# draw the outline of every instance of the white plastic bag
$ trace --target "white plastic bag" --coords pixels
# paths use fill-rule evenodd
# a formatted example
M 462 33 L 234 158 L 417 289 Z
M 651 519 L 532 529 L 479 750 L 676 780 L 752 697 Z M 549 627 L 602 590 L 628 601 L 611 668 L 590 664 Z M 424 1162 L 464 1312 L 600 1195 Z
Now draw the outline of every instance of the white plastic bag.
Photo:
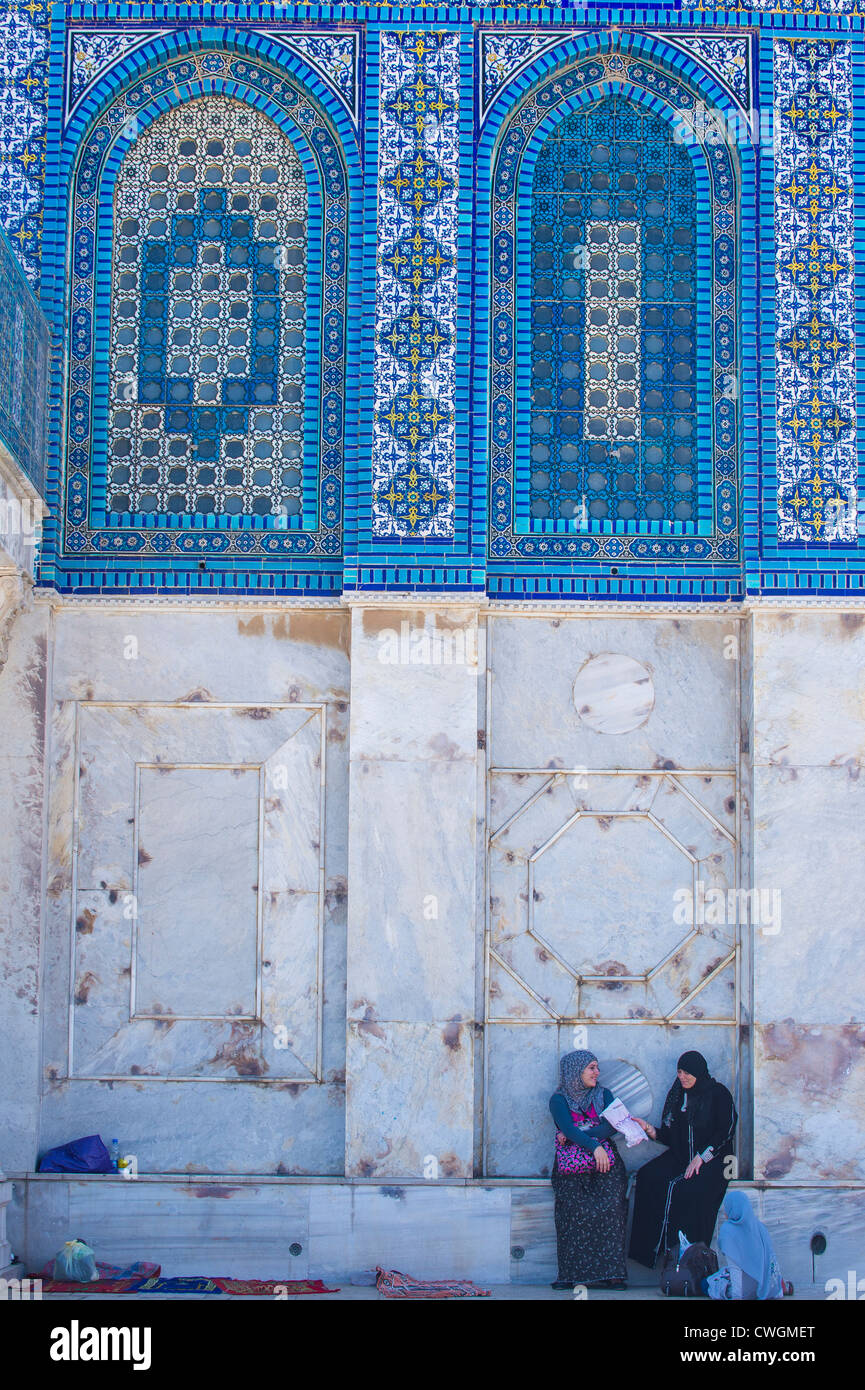
M 97 1279 L 98 1275 L 93 1250 L 82 1241 L 77 1239 L 65 1242 L 55 1258 L 53 1269 L 53 1278 L 57 1281 L 86 1283 Z

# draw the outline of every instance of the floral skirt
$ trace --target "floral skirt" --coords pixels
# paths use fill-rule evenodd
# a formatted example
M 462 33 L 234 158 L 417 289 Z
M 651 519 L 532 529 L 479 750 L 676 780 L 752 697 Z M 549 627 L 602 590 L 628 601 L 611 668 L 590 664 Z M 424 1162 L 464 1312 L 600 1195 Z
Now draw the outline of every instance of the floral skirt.
M 625 1242 L 627 1218 L 627 1176 L 623 1164 L 620 1160 L 606 1173 L 563 1174 L 554 1169 L 552 1176 L 558 1260 L 558 1281 L 576 1284 L 605 1279 L 623 1279 L 627 1277 Z

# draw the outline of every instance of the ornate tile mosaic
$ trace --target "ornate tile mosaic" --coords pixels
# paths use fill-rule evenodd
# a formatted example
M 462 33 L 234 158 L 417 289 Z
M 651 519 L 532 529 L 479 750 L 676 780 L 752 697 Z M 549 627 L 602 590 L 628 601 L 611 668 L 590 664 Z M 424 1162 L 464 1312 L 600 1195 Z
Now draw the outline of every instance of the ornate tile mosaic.
M 301 511 L 306 276 L 307 196 L 303 167 L 289 138 L 267 117 L 242 102 L 212 95 L 177 107 L 157 118 L 126 152 L 115 189 L 112 294 L 108 508 L 112 513 L 196 513 L 200 515 L 298 515 Z
M 572 113 L 547 136 L 535 166 L 532 194 L 532 318 L 531 515 L 536 518 L 609 518 L 686 521 L 696 519 L 697 417 L 695 387 L 697 204 L 693 161 L 684 145 L 674 143 L 672 127 L 662 117 L 615 94 Z
M 750 63 L 751 41 L 747 36 L 720 35 L 716 36 L 692 35 L 686 33 L 676 35 L 677 44 L 691 52 L 704 67 L 720 76 L 745 110 L 749 110 L 751 103 L 751 76 Z
M 45 492 L 45 413 L 47 386 L 49 340 L 47 324 L 28 287 L 22 271 L 4 237 L 0 236 L 0 342 L 4 346 L 0 356 L 0 435 L 11 453 L 41 493 Z
M 642 57 L 626 53 L 609 53 L 583 59 L 547 78 L 515 109 L 503 128 L 492 173 L 491 462 L 490 558 L 497 560 L 523 558 L 725 562 L 738 554 L 738 173 L 730 145 L 717 138 L 717 127 L 697 120 L 697 95 L 688 85 Z M 568 447 L 580 453 L 578 486 L 564 491 L 580 502 L 570 516 L 560 511 L 561 486 L 548 515 L 532 514 L 532 469 L 542 470 L 544 460 L 527 452 L 545 444 L 540 438 L 529 441 L 530 408 L 528 372 L 532 354 L 530 304 L 523 283 L 521 246 L 540 242 L 540 203 L 535 203 L 536 223 L 530 233 L 531 178 L 523 169 L 527 150 L 536 150 L 535 175 L 541 174 L 544 131 L 557 128 L 550 115 L 567 102 L 577 111 L 591 110 L 591 101 L 579 105 L 580 92 L 601 90 L 604 83 L 644 94 L 651 108 L 663 102 L 680 116 L 695 113 L 690 128 L 699 168 L 696 199 L 684 188 L 672 188 L 669 228 L 665 219 L 662 188 L 644 189 L 655 245 L 637 236 L 638 210 L 598 209 L 596 224 L 562 208 L 560 254 L 573 256 L 565 242 L 572 236 L 580 265 L 572 265 L 575 294 L 568 294 L 563 280 L 561 303 L 548 306 L 559 333 L 563 387 L 577 393 L 568 416 Z M 584 316 L 591 297 L 579 292 L 595 254 L 609 256 L 611 218 L 621 223 L 615 237 L 617 269 L 637 271 L 635 251 L 644 257 L 639 292 L 618 303 L 634 316 L 642 305 L 638 344 L 628 345 L 621 364 L 638 380 L 637 355 L 646 362 L 638 432 L 635 403 L 630 442 L 620 427 L 616 450 L 652 449 L 652 457 L 642 459 L 646 495 L 637 499 L 632 458 L 616 460 L 637 505 L 646 511 L 650 481 L 668 494 L 664 518 L 609 515 L 611 473 L 591 478 L 592 457 L 580 451 L 610 447 L 594 436 L 585 407 Z M 661 299 L 669 290 L 669 315 L 690 313 L 691 323 L 649 319 L 650 256 L 659 262 Z M 592 158 L 572 173 L 562 169 L 562 192 L 601 203 L 605 189 L 591 187 Z M 612 146 L 597 136 L 596 174 L 610 165 Z M 606 514 L 589 515 L 581 497 L 597 483 L 596 497 Z M 696 297 L 684 264 L 693 273 L 701 256 L 706 277 Z M 535 343 L 535 361 L 551 360 L 556 345 Z M 693 383 L 704 403 L 701 421 L 693 426 Z M 558 479 L 569 483 L 570 455 L 558 459 Z M 572 333 L 564 320 L 565 300 L 574 300 L 567 312 L 578 315 Z M 576 363 L 575 383 L 564 382 L 566 363 Z M 693 333 L 693 305 L 698 305 L 696 360 Z M 534 321 L 542 340 L 549 325 Z M 669 427 L 669 458 L 661 449 Z M 599 227 L 597 247 L 592 244 L 593 225 Z M 534 311 L 548 312 L 537 296 Z M 544 249 L 555 257 L 554 238 Z M 696 506 L 695 469 L 701 502 Z M 535 485 L 536 503 L 545 490 Z
M 459 206 L 453 154 L 457 147 L 459 90 L 459 35 L 452 33 L 382 33 L 378 181 L 378 262 L 376 280 L 373 454 L 373 535 L 377 537 L 449 538 L 454 532 L 457 245 Z
M 821 38 L 779 38 L 774 41 L 776 295 L 776 391 L 779 542 L 852 542 L 857 536 L 857 480 L 853 160 L 851 42 Z
M 340 551 L 346 378 L 347 210 L 346 167 L 329 121 L 287 73 L 230 52 L 210 49 L 166 62 L 123 89 L 89 127 L 80 149 L 73 186 L 72 271 L 68 288 L 72 361 L 67 414 L 65 556 L 125 556 L 157 562 L 204 555 L 241 559 L 338 556 Z M 310 196 L 306 323 L 300 302 L 305 236 L 297 186 L 298 157 L 303 166 Z M 110 361 L 107 341 L 114 180 L 117 188 L 116 290 L 113 332 Z M 204 95 L 226 129 L 205 132 L 195 111 L 195 98 Z M 221 92 L 244 93 L 249 128 L 240 129 Z M 147 158 L 136 174 L 121 156 L 143 135 Z M 273 458 L 265 414 L 281 416 L 272 431 L 295 455 Z M 255 111 L 256 104 L 287 117 L 294 155 L 274 121 Z M 306 398 L 303 402 L 296 349 L 306 342 Z M 297 482 L 300 405 L 303 409 L 303 487 Z M 283 211 L 266 206 L 270 178 L 282 195 Z M 188 111 L 161 126 L 161 116 L 148 126 L 147 112 Z M 232 281 L 248 272 L 256 282 L 234 293 Z M 143 256 L 145 283 L 139 285 L 137 263 Z M 250 201 L 253 164 L 258 179 Z M 204 323 L 209 304 L 216 317 Z
M 481 119 L 485 116 L 499 92 L 523 68 L 533 59 L 577 31 L 540 31 L 516 32 L 512 30 L 481 31 L 479 54 L 480 69 Z
M 47 111 L 47 71 L 50 7 L 47 3 L 7 3 L 0 3 L 0 223 L 13 245 L 31 285 L 37 287 L 40 273 Z
M 359 75 L 358 71 L 359 37 L 357 33 L 289 33 L 278 32 L 270 36 L 277 37 L 301 57 L 317 72 L 328 81 L 341 96 L 354 120 L 359 116 Z
M 113 29 L 106 30 L 72 29 L 67 36 L 66 116 L 67 120 L 84 95 L 91 89 L 98 78 L 121 57 L 131 52 L 141 44 L 165 31 L 153 28 L 141 29 L 125 27 L 121 30 Z

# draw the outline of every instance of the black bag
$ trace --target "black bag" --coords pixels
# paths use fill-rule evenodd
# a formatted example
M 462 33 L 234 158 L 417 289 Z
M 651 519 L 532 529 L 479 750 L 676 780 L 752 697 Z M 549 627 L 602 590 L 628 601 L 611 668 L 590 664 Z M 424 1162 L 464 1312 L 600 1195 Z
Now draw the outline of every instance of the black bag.
M 676 1249 L 667 1250 L 659 1276 L 660 1289 L 664 1295 L 674 1297 L 695 1297 L 704 1296 L 700 1281 L 718 1271 L 718 1258 L 716 1252 L 701 1241 L 690 1245 L 680 1258 Z

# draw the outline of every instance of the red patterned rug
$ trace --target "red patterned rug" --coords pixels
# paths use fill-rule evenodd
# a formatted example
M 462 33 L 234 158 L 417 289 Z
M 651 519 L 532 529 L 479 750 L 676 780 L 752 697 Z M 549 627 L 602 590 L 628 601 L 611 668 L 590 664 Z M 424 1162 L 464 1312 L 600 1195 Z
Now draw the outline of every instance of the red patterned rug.
M 218 1277 L 214 1282 L 226 1293 L 234 1295 L 283 1295 L 287 1297 L 304 1294 L 337 1293 L 339 1289 L 326 1287 L 322 1280 L 277 1280 L 235 1279 Z
M 446 1299 L 457 1298 L 490 1297 L 491 1290 L 481 1288 L 469 1280 L 421 1280 L 394 1270 L 387 1270 L 377 1267 L 376 1274 L 376 1288 L 385 1298 L 418 1299 Z

